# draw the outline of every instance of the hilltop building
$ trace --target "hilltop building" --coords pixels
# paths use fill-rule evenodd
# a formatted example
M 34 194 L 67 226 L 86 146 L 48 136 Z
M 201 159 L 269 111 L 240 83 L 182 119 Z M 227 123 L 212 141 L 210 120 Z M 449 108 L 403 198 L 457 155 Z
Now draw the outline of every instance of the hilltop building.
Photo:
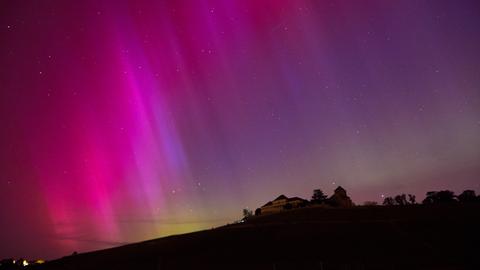
M 328 204 L 335 207 L 350 207 L 354 206 L 354 204 L 351 199 L 347 194 L 346 190 L 340 186 L 339 186 L 334 190 L 334 194 L 328 199 Z
M 315 204 L 313 201 L 312 203 L 307 200 L 297 197 L 289 198 L 282 194 L 275 199 L 256 209 L 255 215 L 261 215 L 281 212 L 287 210 L 305 207 L 312 204 L 313 205 L 321 207 L 340 207 L 344 208 L 353 207 L 354 205 L 351 199 L 347 194 L 346 190 L 340 186 L 339 186 L 334 190 L 334 194 L 328 198 L 325 199 L 320 203 Z
M 259 212 L 257 208 L 256 214 L 267 214 L 280 212 L 286 210 L 297 208 L 304 207 L 308 204 L 308 201 L 304 199 L 297 197 L 289 198 L 284 195 L 281 195 L 272 201 L 270 201 L 261 207 Z

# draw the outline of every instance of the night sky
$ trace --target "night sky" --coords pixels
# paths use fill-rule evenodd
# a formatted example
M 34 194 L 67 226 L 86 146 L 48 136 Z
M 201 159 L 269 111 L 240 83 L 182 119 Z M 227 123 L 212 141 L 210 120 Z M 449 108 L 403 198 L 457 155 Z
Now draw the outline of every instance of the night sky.
M 401 193 L 414 193 L 420 201 L 428 190 L 450 189 L 458 193 L 466 189 L 480 190 L 480 5 L 477 0 L 467 1 L 278 1 L 92 1 L 12 1 L 0 2 L 0 257 L 50 258 L 178 233 L 210 228 L 240 219 L 243 207 L 254 209 L 281 194 L 310 198 L 313 188 L 321 188 L 329 195 L 337 185 L 342 185 L 357 204 Z

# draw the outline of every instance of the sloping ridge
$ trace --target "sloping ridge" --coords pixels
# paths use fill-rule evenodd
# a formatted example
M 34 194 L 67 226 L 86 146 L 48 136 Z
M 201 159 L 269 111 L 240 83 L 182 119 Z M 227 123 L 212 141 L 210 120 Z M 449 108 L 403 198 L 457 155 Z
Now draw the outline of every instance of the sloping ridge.
M 333 209 L 309 208 L 287 211 L 283 213 L 254 217 L 242 224 L 225 226 L 215 229 L 157 239 L 110 249 L 70 256 L 41 265 L 35 269 L 325 269 L 480 269 L 477 256 L 480 252 L 479 246 L 480 210 L 479 205 L 427 206 L 418 205 L 406 207 L 358 207 L 347 209 Z

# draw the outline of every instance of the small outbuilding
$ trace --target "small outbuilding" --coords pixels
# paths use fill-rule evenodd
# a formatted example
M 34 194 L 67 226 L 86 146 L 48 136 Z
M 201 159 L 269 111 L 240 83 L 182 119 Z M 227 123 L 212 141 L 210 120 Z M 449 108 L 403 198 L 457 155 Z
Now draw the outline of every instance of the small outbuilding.
M 346 190 L 340 186 L 339 186 L 334 190 L 334 194 L 328 199 L 328 204 L 335 207 L 350 207 L 354 206 L 354 204 L 351 199 L 347 194 Z

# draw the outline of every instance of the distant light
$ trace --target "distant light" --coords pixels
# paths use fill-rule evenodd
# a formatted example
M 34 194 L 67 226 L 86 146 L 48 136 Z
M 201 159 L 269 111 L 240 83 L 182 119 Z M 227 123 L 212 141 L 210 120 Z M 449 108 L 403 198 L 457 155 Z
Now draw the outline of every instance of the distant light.
M 29 264 L 27 260 L 23 260 L 22 265 L 24 266 L 28 266 Z

